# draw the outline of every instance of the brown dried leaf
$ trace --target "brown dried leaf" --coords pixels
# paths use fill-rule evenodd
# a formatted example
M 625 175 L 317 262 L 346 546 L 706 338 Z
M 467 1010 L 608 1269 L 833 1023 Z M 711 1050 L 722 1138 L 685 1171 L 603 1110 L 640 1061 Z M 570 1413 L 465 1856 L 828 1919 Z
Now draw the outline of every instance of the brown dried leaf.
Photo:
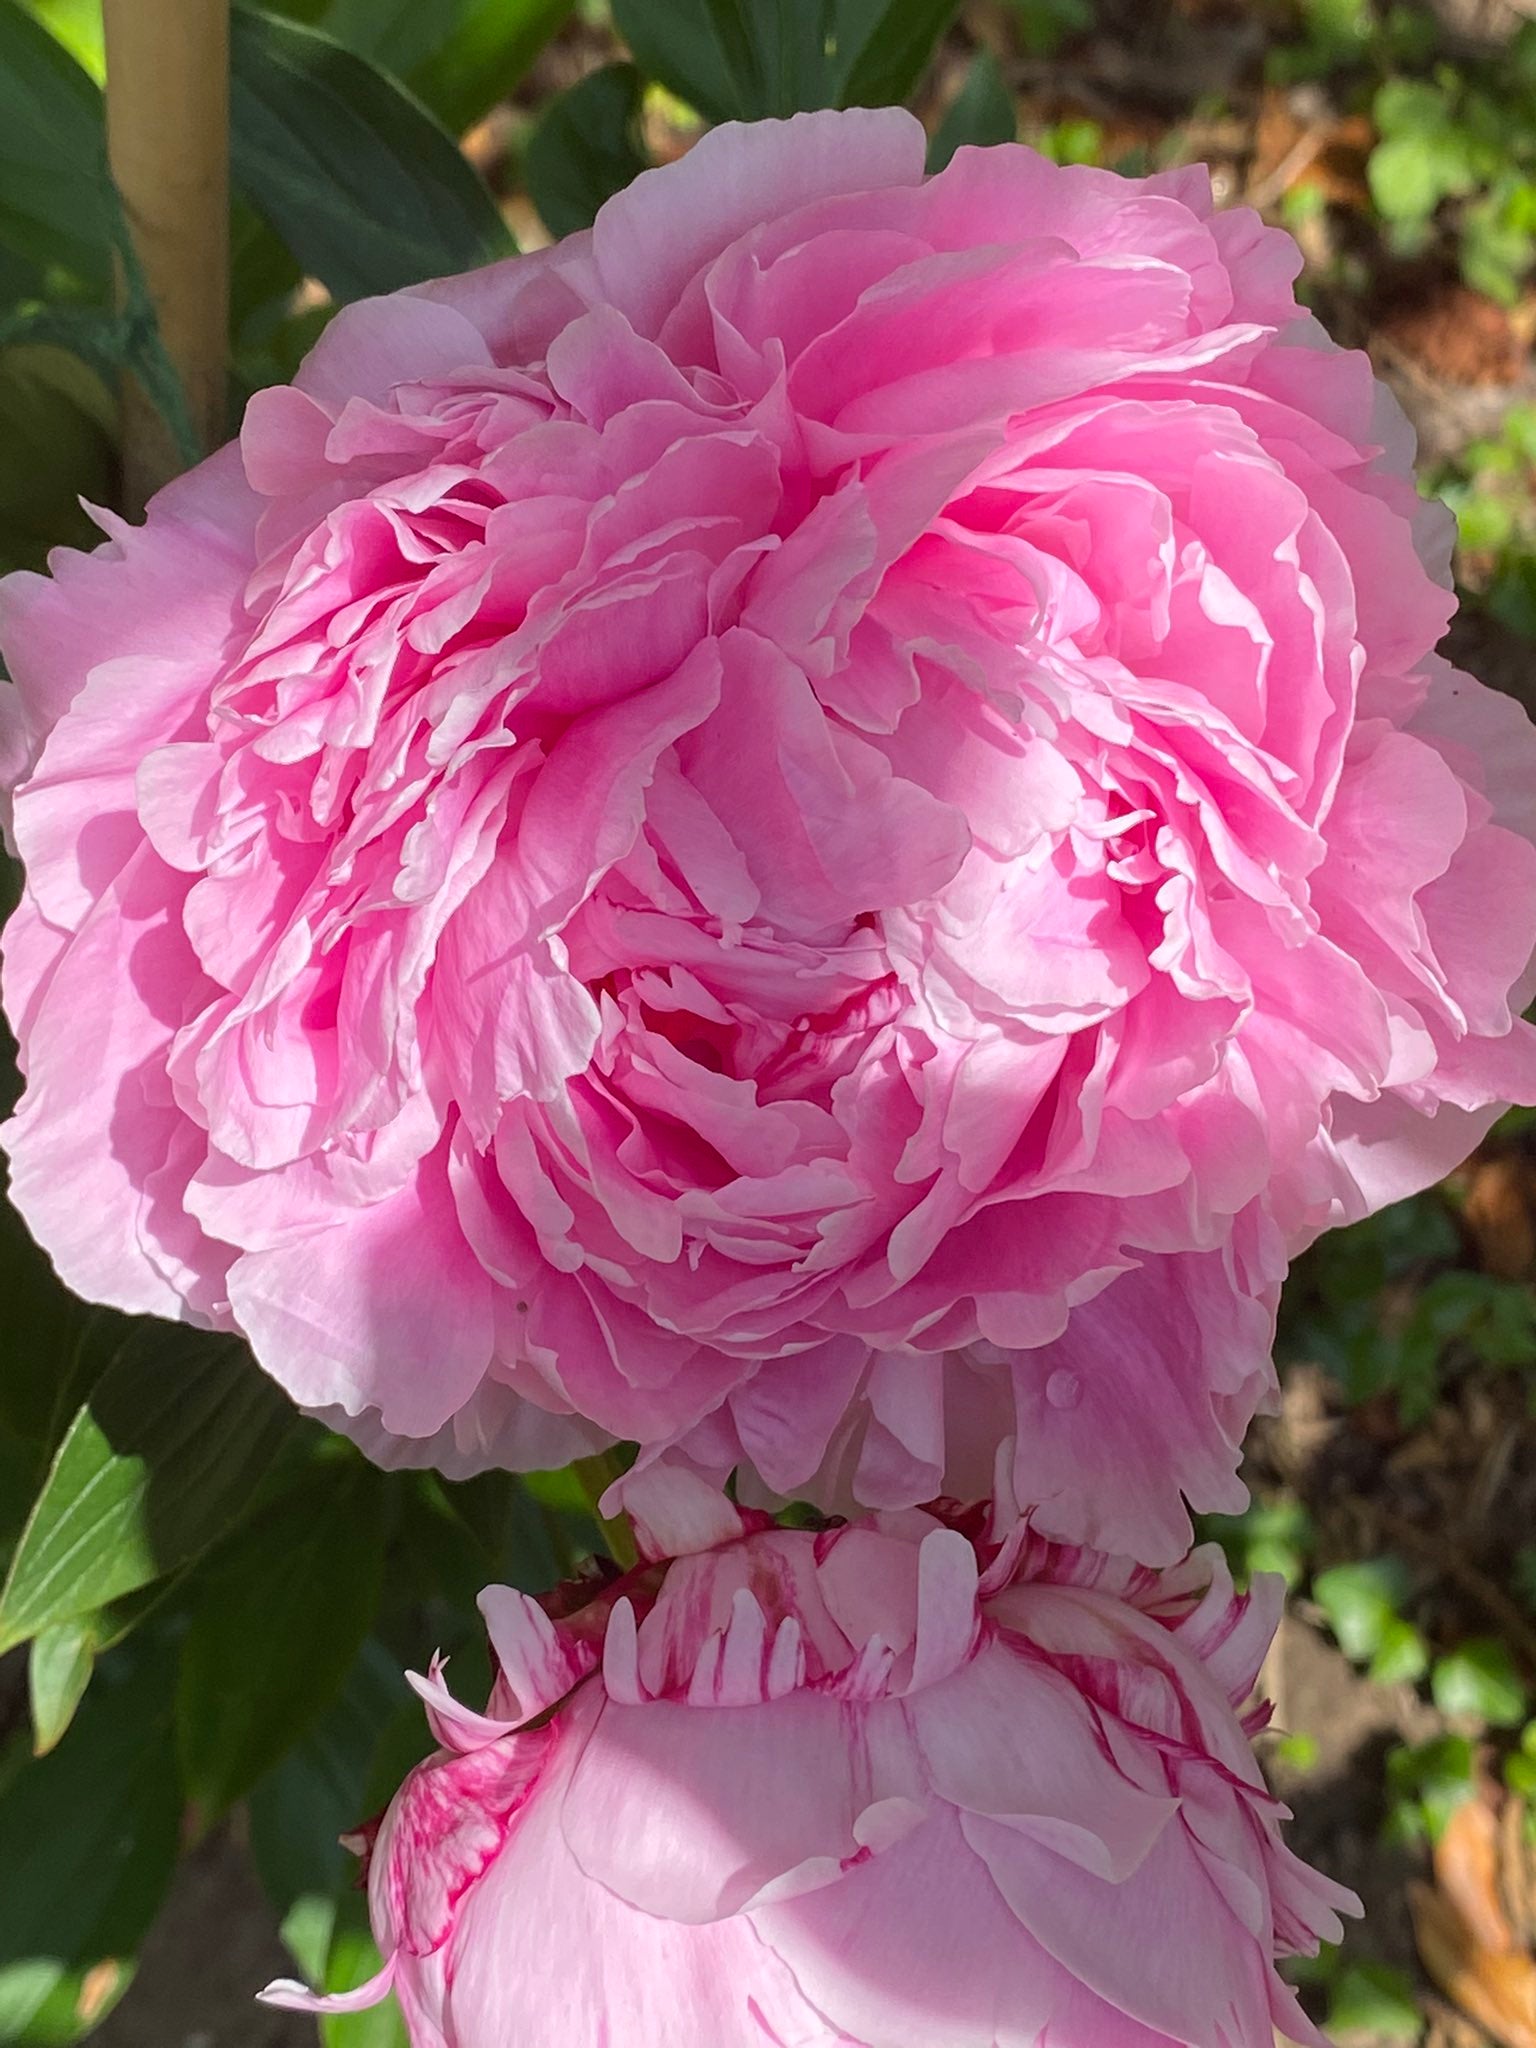
M 1446 1895 L 1418 1882 L 1409 1886 L 1409 1904 L 1420 1955 L 1431 1978 L 1454 2003 L 1505 2048 L 1536 2048 L 1536 1964 L 1525 1952 L 1489 1950 L 1479 1944 L 1456 1907 Z
M 106 1958 L 90 1968 L 83 1976 L 76 2002 L 76 2016 L 82 2024 L 89 2026 L 101 2015 L 116 1993 L 124 1971 L 124 1964 L 116 1958 Z
M 1506 1795 L 1499 1816 L 1500 1854 L 1500 1891 L 1518 1943 L 1529 1948 L 1536 1933 L 1536 1879 L 1528 1833 L 1529 1810 L 1524 1800 L 1514 1795 Z
M 1435 1848 L 1433 1862 L 1438 1889 L 1459 1915 L 1473 1944 L 1492 1954 L 1515 1953 L 1518 1944 L 1504 1907 L 1500 1881 L 1501 1856 L 1498 1823 L 1490 1807 L 1480 1799 L 1468 1799 L 1453 1811 Z
M 1507 386 L 1520 382 L 1527 370 L 1526 354 L 1506 308 L 1454 280 L 1426 288 L 1422 280 L 1412 295 L 1382 310 L 1377 332 L 1430 377 L 1449 386 Z
M 1306 125 L 1292 109 L 1289 95 L 1278 88 L 1268 87 L 1263 92 L 1253 132 L 1252 158 L 1250 166 L 1250 183 L 1259 184 L 1272 180 L 1306 133 Z
M 1468 1173 L 1462 1214 L 1475 1243 L 1479 1262 L 1487 1272 L 1514 1281 L 1526 1277 L 1536 1266 L 1536 1217 L 1533 1213 L 1533 1174 L 1528 1162 L 1519 1156 L 1507 1155 L 1476 1162 Z

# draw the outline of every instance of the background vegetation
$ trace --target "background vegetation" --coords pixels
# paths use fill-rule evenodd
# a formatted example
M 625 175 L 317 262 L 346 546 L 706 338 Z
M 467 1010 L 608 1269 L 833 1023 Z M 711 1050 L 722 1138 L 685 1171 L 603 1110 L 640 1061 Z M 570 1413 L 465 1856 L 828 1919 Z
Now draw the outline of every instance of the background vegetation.
M 1223 201 L 1254 204 L 1297 234 L 1307 258 L 1303 292 L 1341 342 L 1368 348 L 1420 428 L 1426 483 L 1456 510 L 1465 605 L 1452 653 L 1536 706 L 1536 7 L 1527 0 L 748 0 L 294 0 L 236 13 L 231 421 L 250 390 L 288 375 L 338 303 L 570 232 L 645 164 L 679 155 L 708 121 L 823 105 L 909 100 L 929 124 L 935 166 L 963 142 L 1022 137 L 1058 158 L 1135 169 L 1209 160 Z M 237 1346 L 81 1308 L 66 1298 L 8 1210 L 0 1230 L 0 2042 L 59 2048 L 98 2027 L 115 2048 L 276 2048 L 313 2040 L 312 2022 L 251 2008 L 249 1991 L 281 1966 L 345 1987 L 375 1966 L 339 1833 L 378 1807 L 422 1746 L 421 1716 L 399 1673 L 441 1643 L 471 1697 L 485 1674 L 466 1616 L 486 1580 L 545 1586 L 601 1541 L 574 1482 L 386 1476 L 291 1414 Z M 1308 1973 L 1315 2007 L 1345 2042 L 1536 2047 L 1536 1124 L 1516 1112 L 1453 1183 L 1321 1244 L 1295 1271 L 1281 1324 L 1282 1407 L 1252 1433 L 1250 1512 L 1209 1526 L 1241 1571 L 1281 1570 L 1292 1602 L 1265 1680 L 1278 1708 L 1265 1765 L 1297 1810 L 1296 1846 L 1366 1895 L 1367 1921 Z M 0 0 L 0 567 L 38 564 L 50 544 L 91 539 L 77 500 L 118 497 L 112 380 L 129 365 L 188 444 L 191 438 L 103 176 L 97 0 Z M 388 2008 L 322 2026 L 328 2048 L 400 2048 L 398 2021 Z

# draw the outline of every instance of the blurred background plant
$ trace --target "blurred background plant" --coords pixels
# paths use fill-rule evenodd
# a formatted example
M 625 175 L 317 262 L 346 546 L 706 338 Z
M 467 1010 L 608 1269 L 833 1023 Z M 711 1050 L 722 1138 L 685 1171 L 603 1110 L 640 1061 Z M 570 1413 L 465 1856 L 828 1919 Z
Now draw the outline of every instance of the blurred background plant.
M 1023 137 L 1058 160 L 1140 171 L 1205 159 L 1222 203 L 1254 204 L 1300 240 L 1305 297 L 1341 342 L 1367 348 L 1419 429 L 1425 486 L 1455 512 L 1463 606 L 1451 652 L 1536 709 L 1536 4 L 1512 0 L 295 0 L 235 12 L 230 424 L 251 390 L 288 376 L 339 303 L 569 233 L 644 166 L 680 155 L 708 122 L 822 105 L 908 101 L 927 122 L 935 168 L 963 144 Z M 251 1987 L 283 1967 L 347 1986 L 375 1965 L 340 1833 L 373 1812 L 423 1744 L 420 1711 L 399 1673 L 440 1644 L 471 1697 L 486 1678 L 471 1600 L 488 1579 L 543 1588 L 602 1542 L 574 1480 L 388 1476 L 289 1412 L 236 1346 L 74 1305 L 7 1209 L 0 1212 L 0 1741 L 0 2047 L 60 2048 L 94 2030 L 114 2048 L 299 2048 L 314 2023 L 250 2006 Z M 1366 1922 L 1305 1972 L 1306 1996 L 1343 2044 L 1536 2047 L 1536 1122 L 1515 1112 L 1452 1183 L 1322 1242 L 1294 1273 L 1281 1318 L 1282 1401 L 1252 1432 L 1248 1513 L 1207 1523 L 1240 1574 L 1280 1571 L 1291 1599 L 1264 1681 L 1276 1708 L 1264 1762 L 1296 1813 L 1296 1847 L 1366 1896 Z M 177 402 L 142 294 L 112 295 L 124 241 L 103 159 L 100 0 L 0 0 L 0 568 L 39 565 L 52 544 L 90 542 L 80 503 L 120 499 L 113 382 L 131 368 L 174 418 Z M 401 2048 L 398 2022 L 389 2007 L 323 2024 L 327 2048 Z

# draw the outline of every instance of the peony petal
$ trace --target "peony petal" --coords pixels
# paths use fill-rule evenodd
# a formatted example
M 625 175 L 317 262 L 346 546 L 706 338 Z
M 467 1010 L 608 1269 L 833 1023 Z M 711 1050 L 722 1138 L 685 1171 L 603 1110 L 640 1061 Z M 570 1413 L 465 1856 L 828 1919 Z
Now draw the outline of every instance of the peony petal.
M 608 1705 L 584 1749 L 563 1802 L 562 1824 L 571 1852 L 587 1875 L 633 1906 L 671 1921 L 691 1924 L 728 1918 L 774 1879 L 814 1857 L 827 1857 L 834 1877 L 841 1859 L 856 1855 L 854 1785 L 837 1701 L 804 1693 L 757 1706 L 693 1706 L 662 1700 L 638 1706 Z M 689 1760 L 680 1782 L 673 1761 L 681 1753 Z
M 669 169 L 665 182 L 647 173 L 602 207 L 593 228 L 592 254 L 603 289 L 643 335 L 656 333 L 687 279 L 762 218 L 762 193 L 775 192 L 774 212 L 781 217 L 828 194 L 866 191 L 890 185 L 916 185 L 922 176 L 925 142 L 918 123 L 899 109 L 885 108 L 840 115 L 801 113 L 787 120 L 726 125 L 705 134 L 703 155 L 690 150 L 678 175 Z
M 282 1362 L 284 1386 L 302 1406 L 378 1409 L 384 1428 L 404 1436 L 425 1436 L 438 1429 L 476 1387 L 492 1359 L 491 1283 L 470 1253 L 451 1214 L 440 1152 L 425 1160 L 405 1189 L 340 1223 L 271 1249 L 244 1253 L 231 1268 L 228 1287 L 236 1316 L 262 1357 Z
M 908 1711 L 937 1795 L 966 1812 L 998 1819 L 1071 1864 L 1117 1884 L 1139 1871 L 1155 1841 L 1178 1812 L 1177 1799 L 1154 1796 L 1128 1784 L 1107 1755 L 1091 1709 L 1066 1679 L 999 1647 L 988 1647 L 941 1684 L 912 1697 Z

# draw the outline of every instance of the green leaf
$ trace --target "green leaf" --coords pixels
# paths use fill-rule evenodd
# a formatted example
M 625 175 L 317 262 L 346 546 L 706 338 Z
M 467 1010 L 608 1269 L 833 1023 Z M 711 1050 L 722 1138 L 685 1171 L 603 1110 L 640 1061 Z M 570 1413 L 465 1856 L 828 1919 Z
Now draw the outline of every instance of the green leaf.
M 322 1980 L 335 1926 L 337 1903 L 331 1895 L 305 1894 L 294 1901 L 280 1921 L 279 1934 L 307 1983 L 316 1985 Z
M 483 1582 L 505 1582 L 527 1592 L 541 1593 L 575 1571 L 582 1560 L 599 1552 L 602 1540 L 594 1516 L 572 1470 L 518 1475 L 490 1471 L 463 1481 L 439 1481 L 447 1505 L 484 1543 L 489 1567 Z
M 591 74 L 559 96 L 548 107 L 529 142 L 523 162 L 527 186 L 545 226 L 557 238 L 589 226 L 601 205 L 649 166 L 640 141 L 640 114 L 645 82 L 634 65 L 614 63 Z
M 106 77 L 106 38 L 102 32 L 102 0 L 25 0 L 25 6 L 70 53 L 100 85 Z
M 0 0 L 0 244 L 44 267 L 64 270 L 92 292 L 105 296 L 110 287 L 113 207 L 106 171 L 102 104 L 99 88 L 61 44 L 13 0 Z
M 56 1433 L 54 1426 L 60 1386 L 89 1314 L 58 1280 L 50 1264 L 9 1202 L 0 1201 L 0 1298 L 6 1303 L 6 1324 L 0 1378 L 0 1420 L 30 1445 L 39 1446 L 38 1465 L 32 1476 L 34 1490 Z
M 1527 1709 L 1527 1693 L 1505 1646 L 1494 1638 L 1474 1638 L 1437 1660 L 1431 1676 L 1431 1692 L 1436 1706 L 1444 1715 L 1471 1715 L 1494 1727 L 1512 1727 L 1524 1720 Z
M 1241 1587 L 1257 1573 L 1276 1573 L 1283 1577 L 1288 1588 L 1294 1588 L 1303 1574 L 1305 1558 L 1313 1540 L 1312 1524 L 1304 1506 L 1289 1495 L 1268 1501 L 1255 1496 L 1241 1515 L 1201 1515 L 1196 1518 L 1197 1542 L 1216 1541 L 1221 1545 Z
M 29 11 L 46 27 L 98 84 L 104 79 L 105 65 L 102 0 L 25 0 Z
M 301 18 L 402 81 L 451 36 L 464 9 L 464 0 L 330 0 L 322 6 L 279 6 L 274 11 Z
M 928 147 L 927 168 L 931 174 L 945 168 L 961 146 L 991 146 L 1016 140 L 1017 118 L 1013 99 L 991 52 L 979 50 L 968 68 L 961 89 L 945 114 Z
M 1485 154 L 1472 133 L 1454 118 L 1444 95 L 1417 81 L 1396 79 L 1381 87 L 1372 106 L 1376 125 L 1384 138 L 1367 159 L 1367 178 L 1376 205 L 1387 221 L 1399 223 L 1423 222 L 1443 199 L 1472 191 L 1479 182 Z
M 162 1651 L 127 1656 L 91 1693 L 65 1739 L 49 1755 L 12 1771 L 0 1790 L 0 1868 L 5 1874 L 5 1910 L 0 1916 L 0 2043 L 66 2041 L 79 2036 L 123 1987 L 135 1951 L 156 1912 L 176 1862 L 180 1813 L 169 1700 L 169 1667 Z
M 1100 162 L 1104 142 L 1103 131 L 1096 121 L 1080 117 L 1065 119 L 1052 125 L 1041 134 L 1037 143 L 1042 153 L 1059 165 L 1093 165 Z M 1143 175 L 1146 167 L 1131 169 L 1122 158 L 1117 166 L 1129 175 Z
M 1423 2031 L 1424 2020 L 1409 1980 L 1400 1972 L 1388 1965 L 1368 1961 L 1345 1965 L 1332 1986 L 1326 2023 L 1329 2034 L 1359 2033 L 1380 2041 L 1416 2042 Z
M 1372 103 L 1372 120 L 1382 136 L 1419 138 L 1441 132 L 1450 120 L 1450 105 L 1444 89 L 1426 81 L 1399 77 L 1387 80 L 1377 92 Z
M 515 253 L 515 246 L 488 191 L 435 118 L 399 84 L 327 36 L 249 7 L 236 7 L 232 20 L 232 171 L 244 196 L 281 236 L 303 267 L 341 300 L 385 292 Z
M 741 78 L 752 78 L 765 113 L 779 116 L 837 104 L 836 45 L 846 7 L 836 0 L 778 0 L 706 0 L 728 60 Z
M 1375 29 L 1375 17 L 1369 0 L 1303 0 L 1303 10 L 1310 34 L 1342 51 L 1352 46 L 1358 48 L 1368 43 Z
M 1344 1652 L 1354 1662 L 1365 1663 L 1377 1655 L 1408 1591 L 1408 1574 L 1399 1559 L 1388 1557 L 1336 1566 L 1315 1576 L 1312 1590 Z
M 177 1703 L 178 1737 L 187 1789 L 209 1818 L 223 1811 L 312 1729 L 338 1694 L 378 1609 L 390 1500 L 388 1483 L 377 1469 L 355 1458 L 321 1461 L 298 1487 L 281 1496 L 234 1539 L 205 1575 L 202 1596 L 184 1640 Z
M 0 1290 L 13 1312 L 8 1336 L 12 1341 L 0 1385 L 17 1403 L 0 1402 L 0 1411 L 37 1446 L 37 1466 L 26 1494 L 29 1508 L 69 1425 L 124 1343 L 141 1327 L 131 1318 L 109 1309 L 86 1305 L 65 1290 L 13 1210 L 0 1209 Z
M 50 1624 L 82 1616 L 161 1577 L 201 1552 L 247 1510 L 252 1489 L 297 1421 L 285 1397 L 235 1340 L 170 1324 L 128 1323 L 106 1368 L 68 1429 L 24 1530 L 0 1599 L 0 1649 L 27 1640 Z
M 832 106 L 900 104 L 925 71 L 935 45 L 956 14 L 958 0 L 613 0 L 613 20 L 641 68 L 710 120 L 755 119 Z
M 1011 11 L 1020 48 L 1024 54 L 1035 57 L 1050 57 L 1071 36 L 1091 29 L 1094 24 L 1093 0 L 1011 0 Z
M 612 0 L 613 22 L 641 69 L 711 121 L 757 118 L 768 111 L 761 101 L 761 85 L 749 63 L 743 76 L 739 50 L 729 37 L 723 47 L 710 0 Z
M 1410 1835 L 1426 1828 L 1433 1839 L 1438 1839 L 1452 1813 L 1473 1794 L 1475 1757 L 1471 1743 L 1463 1736 L 1445 1735 L 1413 1748 L 1398 1745 L 1387 1753 L 1386 1779 L 1394 1804 L 1394 1818 L 1401 1824 L 1412 1820 L 1412 1829 L 1399 1828 Z
M 1414 1684 L 1424 1675 L 1429 1663 L 1428 1652 L 1422 1636 L 1415 1626 L 1395 1614 L 1387 1619 L 1380 1630 L 1375 1650 L 1369 1662 L 1368 1676 L 1377 1685 Z
M 1463 549 L 1492 550 L 1501 547 L 1514 535 L 1515 508 L 1507 498 L 1469 489 L 1452 508 L 1456 514 L 1459 544 Z
M 1316 1737 L 1306 1731 L 1294 1731 L 1279 1738 L 1275 1745 L 1275 1754 L 1289 1769 L 1299 1772 L 1311 1771 L 1318 1761 L 1320 1746 Z
M 367 1797 L 373 1760 L 401 1707 L 409 1706 L 424 1727 L 424 1719 L 394 1656 L 375 1639 L 368 1639 L 357 1656 L 336 1699 L 298 1743 L 253 1787 L 248 1804 L 251 1854 L 264 1887 L 280 1914 L 305 1897 L 331 1896 L 355 1877 L 357 1864 L 338 1839 L 368 1818 Z
M 535 1498 L 525 1476 L 491 1471 L 465 1481 L 447 1481 L 430 1472 L 421 1472 L 400 1493 L 399 1555 L 391 1576 L 391 1595 L 416 1603 L 436 1602 L 445 1610 L 446 1627 L 440 1648 L 460 1650 L 454 1631 L 466 1627 L 471 1641 L 482 1635 L 474 1603 L 487 1584 L 507 1584 L 539 1594 L 575 1572 L 582 1560 L 598 1552 L 602 1539 L 585 1504 L 555 1508 Z
M 121 1643 L 185 1583 L 186 1569 L 112 1602 L 89 1615 L 53 1624 L 32 1639 L 29 1661 L 29 1690 L 35 1754 L 44 1755 L 54 1747 L 68 1729 L 101 1656 Z
M 316 27 L 406 84 L 455 133 L 461 132 L 491 107 L 509 95 L 540 50 L 570 14 L 573 0 L 275 0 L 272 11 Z
M 411 87 L 454 133 L 460 133 L 516 87 L 546 42 L 556 33 L 571 12 L 572 0 L 470 0 L 450 36 L 408 74 Z
M 1511 307 L 1517 302 L 1522 281 L 1530 269 L 1533 255 L 1532 221 L 1525 205 L 1511 203 L 1519 199 L 1519 190 L 1491 195 L 1465 208 L 1460 223 L 1460 258 L 1462 273 L 1468 285 Z
M 237 199 L 232 207 L 230 260 L 231 268 L 230 303 L 231 331 L 236 347 L 264 337 L 266 331 L 286 318 L 303 275 L 299 264 L 274 231 L 244 201 Z
M 842 0 L 836 9 L 837 83 L 835 105 L 872 107 L 903 103 L 921 80 L 936 47 L 958 13 L 957 0 Z
M 254 1788 L 248 1803 L 252 1857 L 267 1893 L 281 1915 L 281 1934 L 307 1982 L 326 1983 L 328 1957 L 332 1962 L 332 1982 L 361 1983 L 379 1967 L 360 1902 L 356 1861 L 337 1839 L 389 1802 L 407 1774 L 431 1749 L 431 1738 L 419 1700 L 410 1692 L 394 1655 L 370 1638 L 355 1663 L 337 1700 L 307 1737 Z M 362 2040 L 385 2023 L 373 2019 L 362 2028 Z M 340 1931 L 338 1954 L 332 1958 L 332 1943 Z
M 1413 221 L 1428 218 L 1444 195 L 1433 164 L 1422 142 L 1417 137 L 1395 136 L 1377 145 L 1367 161 L 1367 178 L 1375 204 L 1384 217 L 1393 221 Z
M 1508 629 L 1526 638 L 1536 639 L 1536 559 L 1523 555 L 1515 555 L 1503 564 L 1489 591 L 1488 610 Z
M 31 1642 L 28 1667 L 29 1702 L 34 1733 L 34 1751 L 39 1757 L 54 1749 L 68 1728 L 83 1697 L 94 1668 L 97 1645 L 91 1619 L 63 1621 L 41 1631 Z
M 75 355 L 53 346 L 0 347 L 0 573 L 19 568 L 40 569 L 50 548 L 61 543 L 86 548 L 98 543 L 101 535 L 79 501 L 107 502 L 116 492 L 115 403 L 100 379 Z

